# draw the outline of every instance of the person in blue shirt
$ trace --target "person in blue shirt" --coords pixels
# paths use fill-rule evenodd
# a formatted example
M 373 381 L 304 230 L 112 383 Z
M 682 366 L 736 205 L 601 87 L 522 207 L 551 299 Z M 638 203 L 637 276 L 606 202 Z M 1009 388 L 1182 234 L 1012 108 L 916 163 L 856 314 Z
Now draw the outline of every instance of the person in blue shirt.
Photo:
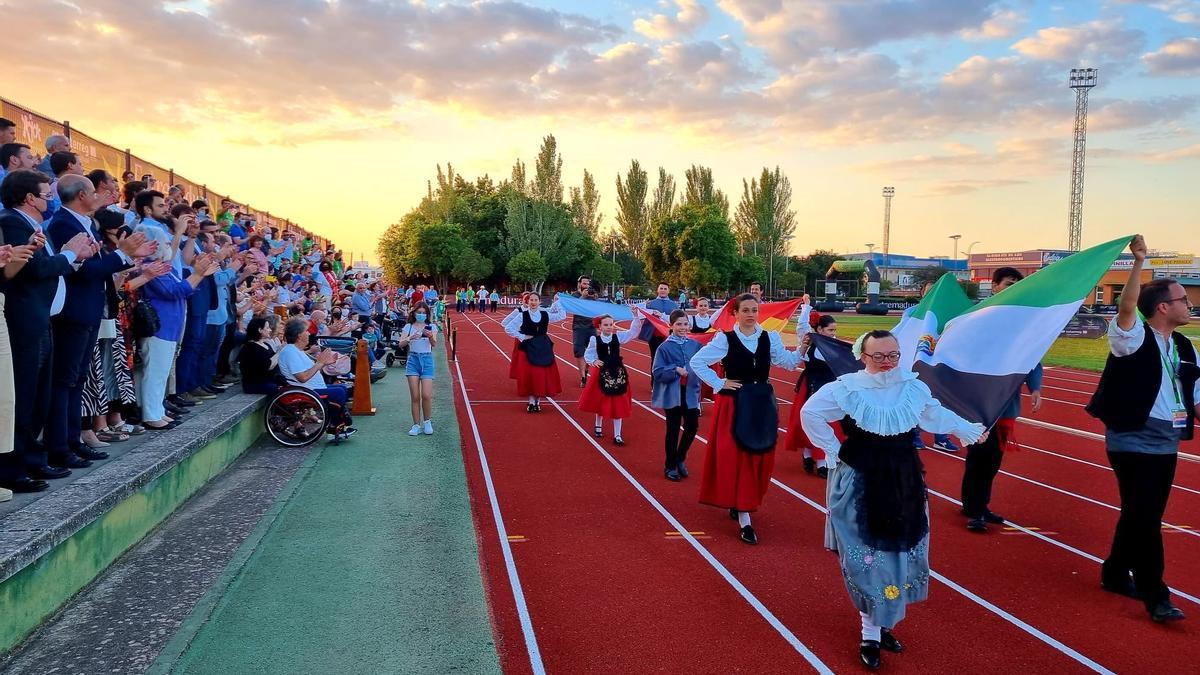
M 439 297 L 435 287 L 431 285 L 424 293 L 424 299 L 427 305 L 431 305 L 437 301 Z
M 239 248 L 239 250 L 247 250 L 248 246 L 247 239 L 247 232 L 243 225 L 244 214 L 238 214 L 238 218 L 229 226 L 228 233 L 232 240 Z
M 373 297 L 367 285 L 360 281 L 355 288 L 351 300 L 351 308 L 353 313 L 358 315 L 360 322 L 371 316 L 373 312 Z
M 688 338 L 691 320 L 685 311 L 678 309 L 669 314 L 671 333 L 657 350 L 652 369 L 652 389 L 651 406 L 663 410 L 666 424 L 664 476 L 669 480 L 678 481 L 689 476 L 685 463 L 687 453 L 698 431 L 700 411 L 700 379 L 690 367 L 690 360 L 701 348 L 700 343 Z
M 670 285 L 661 281 L 657 286 L 656 297 L 646 303 L 646 308 L 657 312 L 663 320 L 667 319 L 672 311 L 680 308 L 676 302 L 670 299 Z M 649 343 L 651 363 L 658 347 L 665 340 L 656 334 L 651 324 L 647 322 L 643 327 L 640 337 Z

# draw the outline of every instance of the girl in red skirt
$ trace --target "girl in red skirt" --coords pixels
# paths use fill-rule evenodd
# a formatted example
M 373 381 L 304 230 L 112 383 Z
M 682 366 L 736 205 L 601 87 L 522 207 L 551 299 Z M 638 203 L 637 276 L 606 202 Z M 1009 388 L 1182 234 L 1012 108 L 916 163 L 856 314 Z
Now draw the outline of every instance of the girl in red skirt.
M 548 334 L 549 323 L 565 320 L 566 314 L 555 301 L 547 311 L 540 308 L 540 296 L 535 293 L 527 293 L 522 296 L 522 307 L 513 311 L 502 323 L 506 333 L 515 339 L 509 376 L 517 381 L 518 396 L 528 397 L 527 413 L 541 412 L 540 398 L 558 395 L 562 389 L 552 342 Z
M 625 446 L 621 433 L 623 419 L 630 415 L 632 406 L 632 395 L 628 383 L 628 375 L 623 363 L 620 346 L 637 337 L 643 320 L 636 307 L 630 329 L 617 333 L 614 319 L 608 315 L 602 315 L 592 320 L 598 333 L 590 338 L 583 357 L 590 366 L 587 383 L 579 401 L 580 411 L 595 413 L 594 433 L 597 438 L 603 438 L 603 422 L 606 417 L 613 420 L 614 443 L 619 446 Z
M 702 503 L 729 509 L 730 517 L 738 521 L 741 539 L 748 544 L 757 544 L 757 536 L 751 524 L 750 513 L 758 508 L 770 482 L 774 461 L 774 448 L 777 432 L 778 412 L 769 379 L 772 364 L 794 371 L 800 361 L 799 354 L 785 348 L 778 333 L 765 331 L 758 323 L 759 303 L 755 296 L 745 293 L 727 305 L 738 322 L 734 330 L 719 333 L 690 360 L 691 369 L 718 392 L 701 483 L 700 499 Z M 718 376 L 711 366 L 720 361 L 726 377 Z
M 806 303 L 797 330 L 802 336 L 799 352 L 806 365 L 796 384 L 795 396 L 790 413 L 787 435 L 785 441 L 785 448 L 792 451 L 802 451 L 804 471 L 827 479 L 828 471 L 824 452 L 813 445 L 803 431 L 800 419 L 800 410 L 809 397 L 822 387 L 836 378 L 814 341 L 806 333 L 811 331 L 837 339 L 837 322 L 833 315 L 821 315 L 809 312 L 810 305 Z

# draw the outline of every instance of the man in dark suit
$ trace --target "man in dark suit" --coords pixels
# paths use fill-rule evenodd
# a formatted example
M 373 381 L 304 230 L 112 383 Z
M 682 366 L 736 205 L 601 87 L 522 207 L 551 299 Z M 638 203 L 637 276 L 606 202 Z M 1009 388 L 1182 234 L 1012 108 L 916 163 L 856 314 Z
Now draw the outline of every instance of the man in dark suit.
M 82 388 L 91 363 L 104 308 L 109 305 L 107 294 L 113 284 L 113 275 L 133 266 L 135 260 L 153 253 L 155 246 L 139 233 L 122 238 L 117 252 L 100 253 L 78 264 L 76 271 L 66 278 L 66 295 L 63 311 L 52 319 L 53 335 L 52 379 L 49 415 L 44 437 L 50 465 L 71 468 L 87 467 L 91 460 L 105 459 L 108 455 L 83 446 L 80 439 Z M 62 245 L 80 234 L 84 235 L 98 253 L 100 246 L 92 215 L 101 202 L 91 181 L 83 175 L 65 174 L 60 177 L 57 187 L 62 206 L 47 223 L 47 233 L 54 246 Z
M 70 474 L 69 470 L 48 466 L 45 449 L 36 441 L 43 429 L 49 404 L 51 345 L 50 316 L 62 310 L 66 292 L 64 276 L 74 273 L 74 264 L 91 256 L 94 249 L 86 235 L 71 237 L 60 250 L 47 240 L 41 228 L 40 216 L 50 197 L 50 179 L 41 173 L 29 170 L 17 170 L 8 174 L 0 185 L 0 232 L 9 244 L 33 244 L 36 250 L 23 267 L 4 282 L 6 322 L 13 353 L 19 356 L 13 360 L 15 407 L 14 452 L 0 455 L 0 485 L 16 492 L 43 491 L 48 485 L 40 479 L 62 478 Z

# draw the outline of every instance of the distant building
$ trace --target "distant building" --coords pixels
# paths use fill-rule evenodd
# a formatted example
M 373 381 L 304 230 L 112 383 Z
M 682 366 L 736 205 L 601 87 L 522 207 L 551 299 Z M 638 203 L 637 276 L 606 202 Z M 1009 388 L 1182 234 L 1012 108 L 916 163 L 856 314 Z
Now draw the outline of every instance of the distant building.
M 981 294 L 986 295 L 990 290 L 991 277 L 995 270 L 1005 266 L 1014 267 L 1027 276 L 1070 255 L 1069 251 L 1054 249 L 1037 249 L 1024 251 L 972 254 L 968 260 L 971 279 L 980 283 Z M 1200 258 L 1189 254 L 1155 255 L 1148 258 L 1142 276 L 1143 283 L 1156 278 L 1175 278 L 1184 286 L 1193 304 L 1200 305 Z M 1121 256 L 1101 278 L 1091 296 L 1085 300 L 1085 304 L 1113 305 L 1117 302 L 1121 291 L 1128 279 L 1128 272 L 1132 265 L 1132 257 L 1126 254 Z
M 845 255 L 843 259 L 864 260 L 871 259 L 880 270 L 882 279 L 889 281 L 897 289 L 919 289 L 914 274 L 921 270 L 940 267 L 952 272 L 960 279 L 968 279 L 968 261 L 964 259 L 954 260 L 943 258 L 928 258 L 892 253 L 888 255 L 886 267 L 883 253 L 876 252 L 870 253 L 862 252 Z

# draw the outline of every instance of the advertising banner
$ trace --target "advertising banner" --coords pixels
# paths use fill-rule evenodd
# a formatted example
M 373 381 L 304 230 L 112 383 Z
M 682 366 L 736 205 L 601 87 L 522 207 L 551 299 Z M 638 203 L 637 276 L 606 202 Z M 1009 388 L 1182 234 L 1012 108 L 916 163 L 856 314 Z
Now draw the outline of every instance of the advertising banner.
M 80 159 L 86 171 L 97 169 L 104 169 L 119 180 L 125 169 L 125 152 L 109 146 L 77 130 L 71 129 L 71 147 Z

